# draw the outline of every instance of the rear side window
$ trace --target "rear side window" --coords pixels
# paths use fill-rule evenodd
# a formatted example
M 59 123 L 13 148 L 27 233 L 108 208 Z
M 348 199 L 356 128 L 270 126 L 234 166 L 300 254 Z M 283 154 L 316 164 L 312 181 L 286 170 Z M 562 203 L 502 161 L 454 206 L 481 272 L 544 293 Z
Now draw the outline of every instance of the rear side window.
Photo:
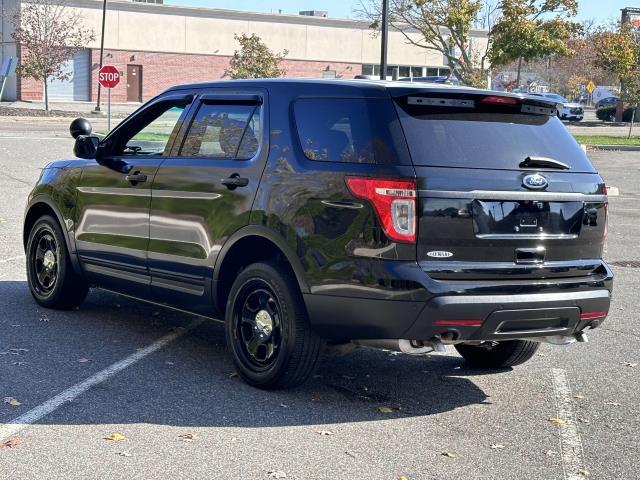
M 465 108 L 441 108 L 406 104 L 406 97 L 397 100 L 397 109 L 408 144 L 414 166 L 432 166 L 521 170 L 519 164 L 530 156 L 549 157 L 567 164 L 571 167 L 570 172 L 595 172 L 591 162 L 558 118 L 554 116 L 526 114 L 504 108 L 473 110 Z
M 398 140 L 399 127 L 397 116 L 390 101 L 386 99 L 327 98 L 301 98 L 294 103 L 294 112 L 300 143 L 306 157 L 316 161 L 358 163 L 388 164 L 401 162 L 406 157 L 400 158 Z
M 260 119 L 259 110 L 255 105 L 233 104 L 202 104 L 199 109 L 188 131 L 180 152 L 180 156 L 197 157 L 204 157 L 218 159 L 251 159 L 257 151 Z

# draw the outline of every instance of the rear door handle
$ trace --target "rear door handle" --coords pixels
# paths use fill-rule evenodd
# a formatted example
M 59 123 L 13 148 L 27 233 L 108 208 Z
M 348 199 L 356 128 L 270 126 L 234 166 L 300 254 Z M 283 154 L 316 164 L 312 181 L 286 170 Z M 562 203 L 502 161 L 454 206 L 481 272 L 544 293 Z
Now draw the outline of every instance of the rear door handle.
M 143 174 L 142 174 L 138 171 L 137 171 L 132 174 L 128 175 L 125 176 L 125 180 L 129 182 L 133 185 L 138 185 L 136 184 L 141 183 L 146 182 L 147 178 L 147 176 Z
M 244 177 L 239 177 L 241 176 L 236 173 L 225 179 L 221 179 L 220 183 L 226 186 L 231 190 L 232 190 L 238 187 L 246 187 L 249 183 L 249 179 Z

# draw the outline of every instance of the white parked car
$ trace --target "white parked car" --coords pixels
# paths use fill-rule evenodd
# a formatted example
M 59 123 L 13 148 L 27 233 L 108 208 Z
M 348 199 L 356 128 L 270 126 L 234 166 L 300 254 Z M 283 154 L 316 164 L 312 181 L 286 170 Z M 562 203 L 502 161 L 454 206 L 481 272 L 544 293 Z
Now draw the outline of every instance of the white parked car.
M 571 102 L 559 94 L 548 92 L 550 93 L 530 93 L 530 95 L 536 96 L 540 96 L 554 100 L 561 105 L 558 109 L 558 115 L 561 120 L 580 121 L 584 118 L 584 110 L 582 104 Z

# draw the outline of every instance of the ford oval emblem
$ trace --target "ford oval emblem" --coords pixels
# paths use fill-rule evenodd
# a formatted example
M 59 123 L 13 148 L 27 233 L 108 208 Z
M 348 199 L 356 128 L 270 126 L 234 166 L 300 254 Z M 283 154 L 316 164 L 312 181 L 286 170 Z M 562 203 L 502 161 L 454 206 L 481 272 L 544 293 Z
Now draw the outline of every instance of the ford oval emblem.
M 548 185 L 548 181 L 543 175 L 535 173 L 537 174 L 533 174 L 527 175 L 523 178 L 523 183 L 524 187 L 531 189 L 545 189 Z

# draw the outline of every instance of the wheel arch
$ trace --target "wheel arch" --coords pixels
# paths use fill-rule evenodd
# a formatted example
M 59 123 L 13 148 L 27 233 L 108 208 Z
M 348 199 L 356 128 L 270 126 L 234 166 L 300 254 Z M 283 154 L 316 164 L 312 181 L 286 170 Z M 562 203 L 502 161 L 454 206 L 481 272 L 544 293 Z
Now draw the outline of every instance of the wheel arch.
M 74 269 L 78 274 L 82 275 L 83 273 L 76 255 L 75 244 L 70 236 L 62 215 L 56 207 L 54 202 L 50 198 L 41 195 L 34 198 L 30 201 L 25 213 L 23 225 L 23 247 L 26 253 L 27 244 L 29 235 L 33 226 L 38 219 L 45 215 L 50 215 L 57 221 L 63 234 L 68 252 Z
M 212 294 L 213 303 L 220 311 L 224 313 L 227 297 L 233 282 L 228 280 L 237 270 L 257 261 L 278 259 L 286 263 L 295 278 L 302 293 L 309 293 L 309 288 L 304 268 L 300 259 L 286 241 L 274 231 L 266 227 L 255 225 L 250 225 L 235 232 L 225 243 L 217 259 L 214 270 Z

